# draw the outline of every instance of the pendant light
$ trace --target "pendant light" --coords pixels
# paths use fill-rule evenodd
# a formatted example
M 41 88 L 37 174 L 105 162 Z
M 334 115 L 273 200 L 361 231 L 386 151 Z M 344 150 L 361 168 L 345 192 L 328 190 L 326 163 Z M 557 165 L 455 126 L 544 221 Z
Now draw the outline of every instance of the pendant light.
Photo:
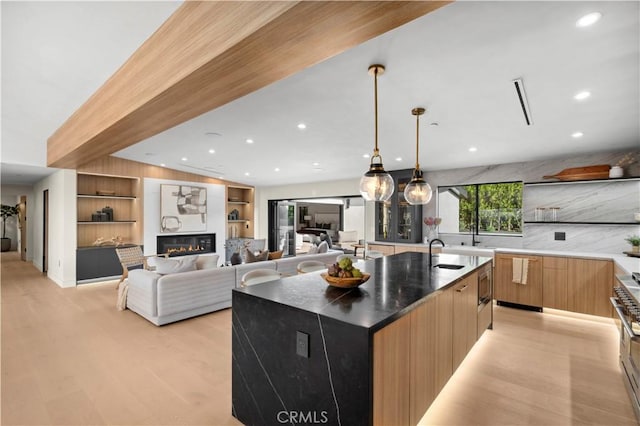
M 394 184 L 392 176 L 383 169 L 382 158 L 379 153 L 378 144 L 378 107 L 377 84 L 377 77 L 385 72 L 385 68 L 381 65 L 371 65 L 368 73 L 374 76 L 374 93 L 375 115 L 375 145 L 370 164 L 370 168 L 361 179 L 360 184 L 360 192 L 363 198 L 367 201 L 386 201 L 390 199 L 394 191 Z
M 423 174 L 420 169 L 419 160 L 419 117 L 424 114 L 425 110 L 424 108 L 414 108 L 412 111 L 412 115 L 416 116 L 416 163 L 411 181 L 405 186 L 404 193 L 404 197 L 409 204 L 414 205 L 426 204 L 432 199 L 432 190 L 430 186 L 423 178 Z

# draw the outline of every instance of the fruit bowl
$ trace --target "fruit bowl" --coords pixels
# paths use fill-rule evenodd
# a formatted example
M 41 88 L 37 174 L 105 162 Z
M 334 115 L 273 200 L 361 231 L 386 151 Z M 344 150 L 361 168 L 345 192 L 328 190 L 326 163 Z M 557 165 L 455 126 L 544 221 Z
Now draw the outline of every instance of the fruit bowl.
M 321 276 L 328 282 L 330 286 L 342 288 L 351 288 L 356 287 L 364 283 L 370 278 L 370 274 L 366 273 L 362 273 L 362 277 L 354 278 L 345 278 L 335 277 L 331 276 L 326 273 L 321 273 Z

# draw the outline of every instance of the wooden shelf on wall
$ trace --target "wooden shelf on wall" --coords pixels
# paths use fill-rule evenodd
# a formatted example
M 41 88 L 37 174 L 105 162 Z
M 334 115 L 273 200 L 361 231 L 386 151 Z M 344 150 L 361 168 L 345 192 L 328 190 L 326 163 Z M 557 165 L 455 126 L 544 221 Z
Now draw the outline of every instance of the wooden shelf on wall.
M 250 187 L 227 185 L 227 192 L 226 196 L 227 202 L 226 212 L 227 216 L 227 224 L 236 224 L 241 223 L 246 225 L 241 226 L 237 231 L 237 238 L 254 238 L 254 188 Z M 233 210 L 237 210 L 241 219 L 230 220 L 229 216 Z M 227 238 L 231 238 L 232 234 L 230 227 L 227 228 Z
M 136 177 L 111 175 L 95 173 L 78 172 L 77 177 L 77 247 L 84 247 L 90 246 L 99 238 L 108 239 L 116 236 L 129 243 L 136 243 L 137 235 L 135 227 L 138 210 L 137 197 L 140 179 Z M 107 206 L 112 208 L 115 220 L 102 222 L 91 220 L 92 214 Z M 100 194 L 100 192 L 108 192 L 113 194 L 106 195 Z

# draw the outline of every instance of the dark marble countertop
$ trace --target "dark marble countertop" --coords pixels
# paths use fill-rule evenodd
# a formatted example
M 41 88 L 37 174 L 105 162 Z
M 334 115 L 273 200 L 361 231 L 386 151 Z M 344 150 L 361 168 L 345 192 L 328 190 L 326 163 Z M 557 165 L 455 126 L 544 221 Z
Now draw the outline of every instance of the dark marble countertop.
M 369 260 L 357 262 L 356 266 L 363 271 L 371 274 L 370 280 L 358 287 L 351 289 L 333 288 L 316 272 L 287 277 L 275 281 L 244 288 L 238 288 L 233 291 L 243 293 L 331 318 L 375 331 L 383 327 L 411 310 L 425 298 L 436 291 L 446 288 L 484 264 L 491 262 L 493 258 L 448 254 L 433 255 L 433 265 L 440 263 L 464 265 L 464 268 L 457 270 L 428 267 L 428 253 L 414 252 L 406 252 L 400 254 Z

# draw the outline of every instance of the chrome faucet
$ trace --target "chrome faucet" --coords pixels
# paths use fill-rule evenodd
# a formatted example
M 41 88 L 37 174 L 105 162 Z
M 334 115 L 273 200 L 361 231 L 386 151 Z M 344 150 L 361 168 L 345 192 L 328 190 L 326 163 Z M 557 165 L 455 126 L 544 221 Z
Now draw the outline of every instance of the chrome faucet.
M 433 267 L 432 266 L 432 244 L 437 241 L 438 242 L 443 246 L 441 247 L 445 247 L 445 243 L 442 240 L 438 239 L 432 239 L 429 243 L 429 268 Z

